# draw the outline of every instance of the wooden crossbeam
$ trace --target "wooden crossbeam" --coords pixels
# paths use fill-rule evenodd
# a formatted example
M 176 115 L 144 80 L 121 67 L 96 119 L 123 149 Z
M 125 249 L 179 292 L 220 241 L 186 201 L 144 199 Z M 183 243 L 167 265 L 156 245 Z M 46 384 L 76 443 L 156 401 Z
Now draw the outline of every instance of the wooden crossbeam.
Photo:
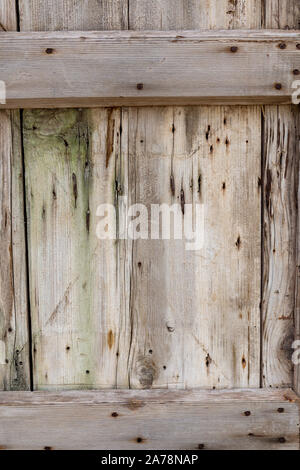
M 44 392 L 1 392 L 0 397 L 0 448 L 5 449 L 141 449 L 263 449 L 299 449 L 299 401 L 292 390 L 244 390 L 211 391 L 199 390 L 190 391 L 160 390 L 79 391 L 54 393 Z
M 187 104 L 212 104 L 291 103 L 294 83 L 300 70 L 300 33 L 295 31 L 262 30 L 234 31 L 181 32 L 35 32 L 26 33 L 0 32 L 0 79 L 6 84 L 6 104 L 2 104 L 1 108 L 38 107 L 82 107 L 128 105 Z

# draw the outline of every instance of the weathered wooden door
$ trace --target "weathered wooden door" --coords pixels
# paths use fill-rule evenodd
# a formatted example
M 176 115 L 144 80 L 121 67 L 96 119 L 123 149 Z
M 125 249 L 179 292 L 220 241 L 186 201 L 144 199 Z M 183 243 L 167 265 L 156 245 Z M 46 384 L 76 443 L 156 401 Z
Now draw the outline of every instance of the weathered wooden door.
M 84 429 L 97 430 L 89 404 L 94 403 L 108 434 L 96 440 L 87 432 L 84 448 L 209 448 L 298 448 L 299 417 L 297 400 L 290 387 L 299 392 L 298 368 L 292 361 L 293 343 L 299 336 L 299 268 L 297 258 L 297 195 L 299 180 L 299 107 L 290 105 L 258 105 L 117 107 L 88 109 L 26 109 L 22 111 L 0 111 L 1 234 L 0 307 L 0 389 L 13 392 L 0 399 L 0 445 L 9 448 L 77 448 L 77 437 L 67 438 L 75 408 Z M 299 29 L 299 0 L 100 0 L 0 0 L 0 21 L 3 31 L 117 30 Z M 200 251 L 187 251 L 183 240 L 100 240 L 97 236 L 97 206 L 104 203 L 114 205 L 120 217 L 115 222 L 121 227 L 123 197 L 131 204 L 202 204 L 205 210 L 204 243 Z M 40 415 L 51 422 L 53 402 L 66 403 L 61 433 L 49 426 L 44 434 L 37 422 Z M 16 391 L 53 391 L 54 395 L 35 394 L 22 397 Z M 109 390 L 114 392 L 72 393 L 68 390 Z M 26 410 L 26 401 L 42 405 Z M 9 426 L 14 416 L 19 433 L 16 439 L 16 426 Z M 113 443 L 108 436 L 119 429 Z M 1 421 L 6 427 L 6 433 L 1 431 Z

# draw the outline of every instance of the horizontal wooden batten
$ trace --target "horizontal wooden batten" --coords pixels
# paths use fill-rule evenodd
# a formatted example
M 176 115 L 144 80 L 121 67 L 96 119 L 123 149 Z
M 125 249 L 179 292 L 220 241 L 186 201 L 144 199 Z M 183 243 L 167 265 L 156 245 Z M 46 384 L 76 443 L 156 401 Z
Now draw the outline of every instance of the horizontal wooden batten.
M 6 449 L 142 449 L 272 449 L 299 449 L 299 400 L 293 391 L 288 389 L 269 391 L 261 389 L 244 390 L 206 391 L 145 390 L 141 391 L 125 390 L 104 391 L 44 392 L 1 392 L 0 397 L 0 449 Z
M 192 104 L 210 104 L 291 103 L 293 90 L 292 85 L 300 70 L 300 32 L 271 30 L 255 31 L 218 31 L 132 32 L 128 31 L 108 32 L 31 32 L 26 33 L 0 32 L 0 79 L 6 83 L 6 104 L 2 104 L 1 108 L 38 107 L 83 107 L 125 105 Z

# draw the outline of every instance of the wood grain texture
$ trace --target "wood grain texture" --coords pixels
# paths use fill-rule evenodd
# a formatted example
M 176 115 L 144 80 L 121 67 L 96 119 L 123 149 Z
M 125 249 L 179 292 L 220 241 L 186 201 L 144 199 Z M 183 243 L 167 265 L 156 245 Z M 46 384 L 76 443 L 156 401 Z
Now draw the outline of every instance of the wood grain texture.
M 225 0 L 207 0 L 203 1 L 193 0 L 130 0 L 129 17 L 129 28 L 142 30 L 155 29 L 163 30 L 190 29 L 200 30 L 209 29 L 253 29 L 260 28 L 261 24 L 261 16 L 262 0 L 239 0 L 235 1 Z
M 131 283 L 133 287 L 130 308 L 132 323 L 132 342 L 130 352 L 130 386 L 142 388 L 164 386 L 176 388 L 193 387 L 211 387 L 258 386 L 260 329 L 259 302 L 260 268 L 260 233 L 259 208 L 260 189 L 257 178 L 260 174 L 260 119 L 257 107 L 241 108 L 196 108 L 168 107 L 129 111 L 129 164 L 131 180 L 137 181 L 129 196 L 150 203 L 179 202 L 183 193 L 186 202 L 204 202 L 206 206 L 205 227 L 205 248 L 198 252 L 186 252 L 184 242 L 146 242 L 138 239 L 133 246 Z M 148 15 L 148 2 L 139 1 L 130 6 L 129 22 L 131 29 L 144 30 L 147 17 L 147 29 L 170 28 L 207 28 L 258 27 L 260 18 L 255 9 L 238 15 L 240 23 L 232 23 L 232 14 L 228 14 L 223 23 L 222 15 L 217 23 L 213 12 L 208 24 L 206 6 L 203 2 L 181 2 L 187 16 L 170 8 L 170 2 L 159 2 L 161 15 Z M 251 175 L 250 179 L 243 174 L 246 167 Z M 176 22 L 169 20 L 171 15 L 178 15 Z M 181 23 L 189 15 L 191 23 Z
M 54 392 L 24 392 L 20 391 L 8 392 L 4 392 L 0 394 L 0 407 L 10 405 L 14 406 L 62 404 L 83 404 L 87 405 L 110 404 L 129 404 L 134 405 L 138 408 L 147 403 L 153 404 L 166 403 L 193 403 L 198 402 L 215 404 L 222 402 L 235 402 L 262 403 L 268 401 L 272 403 L 276 402 L 291 403 L 299 404 L 299 398 L 292 389 L 276 389 L 272 390 L 260 388 L 231 389 L 209 390 L 201 389 L 179 390 L 156 389 L 152 390 L 99 390 L 95 391 L 91 390 L 78 390 Z
M 27 305 L 26 269 L 23 189 L 23 176 L 20 129 L 20 112 L 0 111 L 0 178 L 1 182 L 0 199 L 0 257 L 1 261 L 0 278 L 0 390 L 30 390 L 29 355 Z M 1 1 L 0 10 L 0 29 L 7 31 L 16 29 L 16 17 L 15 2 L 9 0 Z
M 107 109 L 90 111 L 72 110 L 37 110 L 24 112 L 24 143 L 27 192 L 29 253 L 30 262 L 34 372 L 34 389 L 57 388 L 115 388 L 118 363 L 118 333 L 122 325 L 120 299 L 126 289 L 122 287 L 122 262 L 118 262 L 118 247 L 113 240 L 99 241 L 96 235 L 96 226 L 99 219 L 96 215 L 97 205 L 103 203 L 116 203 L 116 169 L 120 151 L 120 109 Z M 78 2 L 63 2 L 64 9 L 60 10 L 61 2 L 30 2 L 30 9 L 27 1 L 21 3 L 21 30 L 36 29 L 96 29 L 95 19 L 101 17 L 108 29 L 119 29 L 123 28 L 123 15 L 116 14 L 118 7 L 122 12 L 126 2 L 85 2 L 84 11 L 79 8 Z M 71 17 L 66 11 L 72 12 Z
M 21 31 L 49 31 L 82 30 L 86 31 L 93 30 L 97 31 L 104 30 L 118 30 L 127 29 L 128 17 L 128 0 L 86 0 L 82 1 L 74 0 L 18 0 L 20 13 L 20 23 Z
M 109 35 L 94 32 L 62 33 L 1 33 L 0 38 L 0 66 L 5 63 L 1 77 L 8 85 L 6 107 L 64 107 L 66 102 L 71 106 L 93 105 L 138 104 L 142 105 L 149 104 L 153 98 L 160 104 L 176 104 L 178 98 L 185 99 L 186 105 L 207 102 L 212 98 L 222 104 L 231 98 L 232 103 L 271 103 L 290 103 L 293 91 L 292 84 L 295 78 L 293 72 L 300 63 L 300 51 L 296 46 L 300 40 L 300 33 L 283 31 L 279 34 L 237 32 L 233 34 L 219 32 L 217 37 L 209 33 L 192 33 L 177 31 L 172 34 L 160 33 L 146 35 L 117 32 Z
M 300 200 L 300 191 L 299 162 L 298 158 L 298 168 L 296 165 L 296 170 L 298 170 L 295 174 L 296 178 L 297 204 L 298 211 L 297 214 L 297 225 L 296 254 L 297 258 L 295 290 L 295 340 L 298 341 L 297 345 L 297 352 L 296 357 L 297 363 L 294 368 L 294 388 L 300 397 L 300 218 L 299 214 Z M 300 132 L 300 114 L 298 111 L 297 122 L 296 120 L 297 131 L 295 145 L 296 146 L 295 150 L 296 154 L 300 155 L 300 140 L 299 136 Z
M 24 144 L 26 168 L 26 188 L 28 197 L 31 297 L 34 355 L 34 378 L 35 388 L 42 389 L 52 387 L 76 388 L 115 387 L 118 367 L 118 339 L 123 320 L 120 302 L 122 294 L 122 261 L 118 257 L 119 245 L 113 240 L 98 240 L 96 233 L 98 220 L 97 208 L 100 203 L 115 204 L 116 161 L 120 150 L 120 110 L 103 109 L 90 112 L 75 110 L 54 111 L 51 117 L 48 111 L 27 111 L 24 115 Z
M 265 0 L 263 3 L 263 9 L 264 15 L 263 20 L 265 28 L 284 29 L 299 29 L 300 25 L 300 5 L 298 0 Z
M 260 109 L 256 108 L 256 119 L 254 119 L 254 109 L 215 107 L 157 108 L 130 109 L 128 114 L 129 128 L 129 204 L 142 203 L 150 210 L 151 204 L 191 204 L 195 213 L 197 204 L 203 205 L 205 210 L 204 231 L 204 246 L 198 251 L 186 251 L 186 240 L 134 240 L 133 245 L 131 292 L 131 345 L 128 369 L 131 388 L 167 387 L 171 388 L 206 387 L 258 386 L 259 362 L 260 222 L 260 143 L 257 137 L 260 131 Z M 183 225 L 187 215 L 180 210 L 180 218 Z M 220 344 L 220 338 L 224 335 L 224 342 Z
M 123 387 L 258 386 L 260 321 L 258 307 L 260 273 L 259 262 L 259 223 L 260 173 L 259 150 L 261 138 L 259 108 L 213 108 L 202 114 L 200 108 L 184 108 L 176 107 L 138 109 L 26 111 L 25 117 L 28 211 L 34 214 L 29 230 L 32 277 L 31 298 L 35 306 L 34 335 L 36 340 L 35 379 L 37 388 Z M 22 30 L 71 29 L 87 30 L 100 28 L 119 29 L 128 26 L 133 29 L 260 28 L 265 2 L 218 2 L 218 15 L 212 7 L 215 2 L 177 2 L 178 10 L 171 8 L 168 0 L 152 3 L 137 0 L 129 3 L 129 16 L 125 2 L 89 2 L 92 8 L 83 11 L 77 8 L 74 1 L 63 2 L 64 15 L 58 14 L 59 2 L 19 2 Z M 181 196 L 183 189 L 187 201 L 198 199 L 199 181 L 203 200 L 216 201 L 207 220 L 210 235 L 206 257 L 194 257 L 181 246 L 159 242 L 143 247 L 144 242 L 109 244 L 98 242 L 95 235 L 97 202 L 112 202 L 119 209 L 120 195 L 128 195 L 132 201 L 165 202 Z M 278 332 L 272 340 L 266 332 L 264 351 L 274 356 L 264 380 L 267 386 L 290 384 L 292 371 L 284 358 L 288 342 L 287 323 L 280 319 Z M 271 288 L 272 277 L 264 286 L 273 313 L 265 312 L 264 329 L 279 309 L 290 312 L 289 303 L 276 304 Z M 293 134 L 291 117 L 285 107 L 277 129 L 284 129 Z M 46 176 L 47 171 L 58 186 L 62 182 L 58 198 Z M 267 157 L 273 163 L 275 143 L 270 131 L 271 155 Z M 221 208 L 227 204 L 230 219 L 220 216 Z M 270 263 L 264 262 L 271 273 L 275 262 L 269 249 Z M 238 267 L 229 283 L 232 258 Z M 283 292 L 291 290 L 294 281 L 287 279 Z M 283 251 L 285 258 L 292 253 L 292 242 L 286 241 L 289 252 Z M 209 263 L 202 282 L 197 282 L 199 274 L 204 272 L 205 263 Z M 251 176 L 250 181 L 240 167 L 242 161 Z M 38 178 L 46 188 L 45 193 L 35 185 Z M 216 265 L 221 274 L 217 279 L 212 275 Z M 279 138 L 280 146 L 286 146 L 286 135 Z M 223 241 L 216 237 L 217 230 L 226 235 Z M 219 180 L 221 184 L 220 197 L 214 186 Z M 221 247 L 214 259 L 214 249 L 219 243 Z M 244 272 L 249 259 L 253 269 Z M 277 354 L 284 366 L 275 365 Z M 44 150 L 40 156 L 34 141 Z M 278 201 L 273 185 L 271 197 Z M 64 324 L 60 314 L 68 311 Z M 290 11 L 285 1 L 281 11 Z M 282 333 L 287 338 L 277 346 Z M 53 323 L 45 325 L 54 312 Z M 210 334 L 206 345 L 201 338 Z M 189 340 L 195 332 L 194 346 Z M 280 267 L 287 263 L 281 258 Z M 207 319 L 202 324 L 201 314 Z
M 263 322 L 262 377 L 263 386 L 270 387 L 286 386 L 293 383 L 292 345 L 297 333 L 297 328 L 299 312 L 295 303 L 297 267 L 297 249 L 296 244 L 297 222 L 297 183 L 299 175 L 299 111 L 297 107 L 275 106 L 267 106 L 264 111 L 264 131 L 263 135 L 264 157 L 264 240 L 262 318 Z M 299 20 L 300 6 L 298 1 L 281 1 L 273 0 L 265 3 L 265 11 L 264 26 L 268 28 L 299 28 Z M 298 373 L 296 366 L 295 371 L 296 378 Z
M 289 107 L 266 107 L 265 114 L 265 156 L 264 179 L 264 284 L 263 311 L 263 378 L 265 386 L 283 386 L 292 383 L 292 374 L 293 364 L 291 358 L 294 335 L 294 327 L 296 264 L 297 194 L 296 184 L 299 155 L 296 148 L 297 142 L 296 118 L 297 110 L 293 110 Z
M 13 0 L 2 0 L 0 6 L 0 31 L 13 31 L 17 30 L 17 21 L 16 8 L 15 1 Z
M 28 393 L 0 394 L 0 415 L 3 425 L 0 430 L 1 449 L 68 449 L 145 450 L 152 449 L 203 450 L 243 449 L 280 450 L 299 450 L 299 404 L 295 395 L 291 390 L 268 392 L 261 390 L 217 392 L 200 392 L 149 391 L 87 392 L 61 393 L 61 395 Z

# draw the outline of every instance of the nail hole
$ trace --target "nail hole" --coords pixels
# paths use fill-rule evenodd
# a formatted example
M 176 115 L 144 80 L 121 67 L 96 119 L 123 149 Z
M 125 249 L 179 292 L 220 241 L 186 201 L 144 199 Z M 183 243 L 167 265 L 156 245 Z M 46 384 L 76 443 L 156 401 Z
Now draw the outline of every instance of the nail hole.
M 200 450 L 204 449 L 205 445 L 203 444 L 199 444 L 198 447 L 199 451 Z
M 49 446 L 45 446 L 44 449 L 46 451 L 51 451 L 52 449 L 53 448 Z
M 278 410 L 278 413 L 284 413 L 284 408 L 278 408 L 277 412 Z
M 298 69 L 294 69 L 293 72 L 294 75 L 299 75 L 300 73 L 300 71 Z
M 284 43 L 280 43 L 279 46 L 280 49 L 286 49 L 287 45 Z
M 275 89 L 280 90 L 282 89 L 282 85 L 280 83 L 276 83 L 275 85 Z
M 88 370 L 86 370 L 86 374 L 90 374 L 90 371 Z
M 136 86 L 138 90 L 142 90 L 144 87 L 143 83 L 138 83 Z
M 251 414 L 251 412 L 249 411 L 245 411 L 244 414 L 245 416 L 249 417 Z
M 136 439 L 137 443 L 142 443 L 143 441 L 144 440 L 140 437 L 139 437 Z
M 298 43 L 297 45 L 296 43 L 296 48 L 300 50 L 300 43 Z
M 286 441 L 285 437 L 281 437 L 278 439 L 279 443 L 285 443 Z
M 46 54 L 52 54 L 54 51 L 54 49 L 52 48 L 48 48 L 45 50 Z
M 114 412 L 110 415 L 114 418 L 115 418 L 119 416 L 117 412 Z
M 236 46 L 232 46 L 230 49 L 232 53 L 236 53 L 238 51 L 238 47 Z

